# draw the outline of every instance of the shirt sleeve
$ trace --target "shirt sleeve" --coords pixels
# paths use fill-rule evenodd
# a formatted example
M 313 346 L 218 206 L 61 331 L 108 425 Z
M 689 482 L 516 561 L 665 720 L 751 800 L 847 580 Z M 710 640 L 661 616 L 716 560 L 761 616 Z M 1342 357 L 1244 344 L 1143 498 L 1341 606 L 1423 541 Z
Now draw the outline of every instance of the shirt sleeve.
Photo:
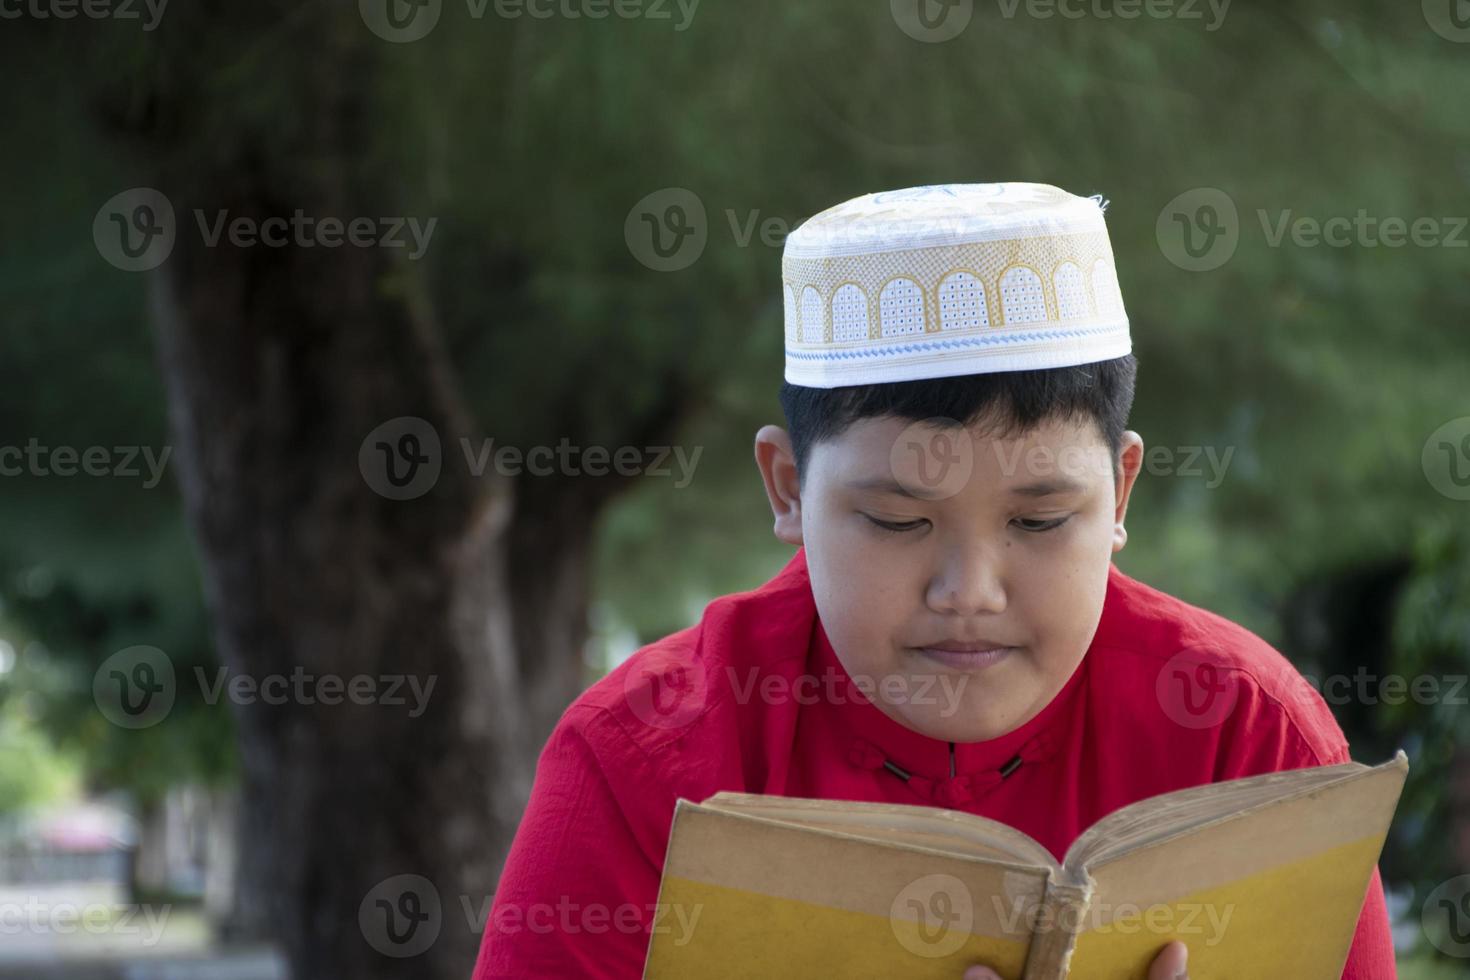
M 531 977 L 556 977 L 571 980 L 637 980 L 642 976 L 661 872 L 641 846 L 610 785 L 604 768 L 582 731 L 564 717 L 541 754 L 528 808 L 514 838 L 485 927 L 473 980 Z
M 1303 683 L 1281 702 L 1257 690 L 1244 690 L 1227 726 L 1217 781 L 1293 769 L 1351 762 L 1348 744 L 1325 702 Z M 1343 980 L 1397 980 L 1391 931 L 1379 869 L 1375 865 L 1342 976 Z

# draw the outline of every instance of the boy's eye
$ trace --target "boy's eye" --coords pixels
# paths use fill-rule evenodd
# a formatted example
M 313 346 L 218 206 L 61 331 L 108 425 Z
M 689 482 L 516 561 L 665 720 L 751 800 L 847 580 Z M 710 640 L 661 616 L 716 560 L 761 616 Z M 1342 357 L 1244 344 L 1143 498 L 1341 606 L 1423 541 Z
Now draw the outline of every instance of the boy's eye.
M 881 530 L 894 533 L 899 533 L 916 529 L 928 522 L 922 519 L 904 522 L 890 522 L 881 520 L 868 515 L 864 515 L 871 523 Z
M 1018 519 L 1017 523 L 1023 530 L 1034 533 L 1039 533 L 1056 529 L 1066 523 L 1072 515 L 1068 515 L 1064 517 L 1046 520 L 1032 519 Z

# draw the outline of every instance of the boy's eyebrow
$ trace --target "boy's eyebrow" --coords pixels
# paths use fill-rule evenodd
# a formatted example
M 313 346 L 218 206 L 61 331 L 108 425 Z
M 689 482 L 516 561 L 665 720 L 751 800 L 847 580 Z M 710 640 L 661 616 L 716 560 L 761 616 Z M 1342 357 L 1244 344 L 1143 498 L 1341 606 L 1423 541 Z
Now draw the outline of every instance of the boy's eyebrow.
M 934 494 L 925 494 L 903 484 L 890 476 L 855 480 L 844 484 L 852 490 L 885 492 L 922 500 L 952 496 L 951 492 L 939 488 Z M 1087 488 L 1082 484 L 1064 477 L 1037 481 L 1020 486 L 1009 488 L 1008 492 L 1013 495 L 1039 498 L 1055 494 L 1084 492 Z
M 1083 485 L 1066 477 L 1052 480 L 1043 480 L 1022 486 L 1010 488 L 1010 494 L 1034 497 L 1040 497 L 1063 493 L 1079 493 L 1088 489 Z

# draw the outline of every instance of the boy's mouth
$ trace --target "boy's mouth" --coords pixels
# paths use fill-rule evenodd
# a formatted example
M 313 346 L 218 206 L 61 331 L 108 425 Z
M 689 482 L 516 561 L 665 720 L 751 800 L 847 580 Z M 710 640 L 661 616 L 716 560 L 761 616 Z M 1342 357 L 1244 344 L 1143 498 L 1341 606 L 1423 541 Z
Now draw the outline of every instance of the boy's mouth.
M 1018 648 L 1001 646 L 988 642 L 964 643 L 945 641 L 931 646 L 913 648 L 917 653 L 926 658 L 952 668 L 962 670 L 975 670 L 991 666 L 1005 659 Z

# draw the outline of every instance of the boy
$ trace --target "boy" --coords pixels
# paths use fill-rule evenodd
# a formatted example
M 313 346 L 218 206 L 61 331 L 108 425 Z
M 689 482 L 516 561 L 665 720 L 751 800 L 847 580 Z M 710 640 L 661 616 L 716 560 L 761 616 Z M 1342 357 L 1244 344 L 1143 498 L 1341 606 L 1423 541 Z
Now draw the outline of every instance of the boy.
M 1126 429 L 1136 366 L 1100 202 L 1034 183 L 927 187 L 857 198 L 815 217 L 789 236 L 783 260 L 787 362 L 781 400 L 789 429 L 766 426 L 756 434 L 755 455 L 781 540 L 798 547 L 785 569 L 758 590 L 711 601 L 699 624 L 646 647 L 573 703 L 548 742 L 488 920 L 475 980 L 509 976 L 639 978 L 651 928 L 685 938 L 697 928 L 697 910 L 654 910 L 675 799 L 703 800 L 719 790 L 940 806 L 994 818 L 1025 831 L 1060 857 L 1079 833 L 1114 809 L 1163 792 L 1261 773 L 1349 761 L 1348 748 L 1328 709 L 1279 654 L 1247 630 L 1128 578 L 1110 560 L 1126 544 L 1125 509 L 1144 454 L 1142 439 Z M 1382 980 L 1396 976 L 1381 885 L 1375 870 L 1343 977 Z M 1150 980 L 1185 976 L 1185 945 L 1161 940 Z M 978 963 L 965 976 L 995 977 Z

